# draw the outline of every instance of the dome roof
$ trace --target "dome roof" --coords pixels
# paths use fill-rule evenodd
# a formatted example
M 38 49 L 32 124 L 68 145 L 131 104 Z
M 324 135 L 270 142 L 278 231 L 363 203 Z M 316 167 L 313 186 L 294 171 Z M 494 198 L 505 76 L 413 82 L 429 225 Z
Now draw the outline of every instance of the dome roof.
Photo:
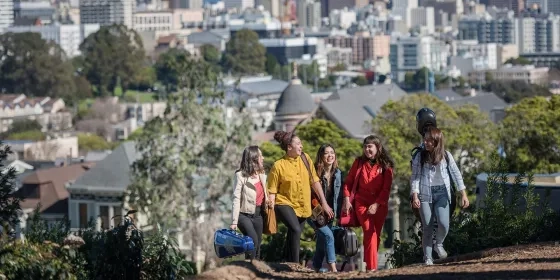
M 296 115 L 300 114 L 311 113 L 315 109 L 316 105 L 311 95 L 311 91 L 301 83 L 301 82 L 297 77 L 297 71 L 294 77 L 286 88 L 282 93 L 278 101 L 275 111 L 277 116 L 290 115 Z

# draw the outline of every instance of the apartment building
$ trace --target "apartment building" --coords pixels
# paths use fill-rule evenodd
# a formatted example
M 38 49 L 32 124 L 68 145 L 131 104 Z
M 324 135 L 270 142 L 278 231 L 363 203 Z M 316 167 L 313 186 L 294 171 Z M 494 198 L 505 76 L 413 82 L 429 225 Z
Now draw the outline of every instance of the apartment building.
M 13 0 L 0 0 L 0 34 L 2 31 L 2 29 L 12 25 L 14 21 L 14 14 L 13 10 L 14 4 Z
M 474 40 L 468 40 L 464 41 L 452 41 L 452 48 L 451 52 L 453 56 L 462 56 L 469 55 L 473 57 L 478 58 L 484 61 L 484 68 L 480 69 L 497 69 L 499 64 L 498 63 L 498 44 L 492 43 L 481 44 Z
M 354 36 L 343 36 L 329 37 L 326 43 L 332 45 L 332 47 L 343 48 L 352 48 L 352 64 L 361 64 L 368 60 L 373 60 L 380 57 L 388 57 L 390 50 L 389 46 L 391 38 L 390 36 L 381 34 L 370 36 L 369 32 L 359 33 Z
M 461 18 L 458 23 L 458 31 L 457 40 L 476 40 L 480 43 L 489 43 L 512 44 L 517 43 L 518 25 L 517 20 L 513 17 L 513 13 L 510 13 L 506 16 L 501 16 L 493 17 L 487 14 L 482 16 L 478 15 L 466 15 Z
M 97 32 L 101 28 L 99 24 L 58 24 L 54 25 L 26 25 L 9 27 L 4 30 L 7 32 L 21 33 L 28 32 L 39 33 L 44 40 L 54 42 L 59 45 L 68 57 L 74 57 L 80 55 L 79 47 L 83 40 L 93 33 Z
M 80 11 L 80 20 L 82 24 L 99 24 L 103 26 L 115 24 L 123 24 L 129 28 L 133 28 L 133 12 L 135 5 L 135 0 L 81 0 L 79 5 Z
M 530 84 L 536 84 L 546 86 L 548 85 L 548 75 L 549 67 L 536 67 L 532 65 L 518 66 L 507 64 L 500 69 L 485 71 L 474 71 L 468 74 L 468 77 L 471 84 L 485 84 L 487 75 L 491 76 L 493 80 L 502 81 L 521 81 Z
M 533 15 L 524 16 L 517 19 L 518 25 L 518 36 L 519 40 L 517 44 L 521 53 L 531 53 L 554 52 L 560 52 L 560 15 L 546 14 L 547 15 L 531 14 Z
M 405 72 L 413 72 L 425 67 L 437 73 L 444 70 L 447 65 L 448 49 L 444 42 L 436 39 L 430 36 L 408 37 L 401 37 L 395 36 L 391 38 L 390 50 L 390 54 L 389 58 L 391 67 L 391 72 L 393 79 L 397 79 L 397 81 L 404 81 Z
M 23 94 L 2 94 L 0 97 L 0 132 L 7 132 L 15 121 L 22 119 L 36 120 L 42 127 L 43 131 L 56 130 L 64 130 L 72 127 L 72 115 L 66 108 L 63 99 L 54 99 L 49 97 L 29 98 Z

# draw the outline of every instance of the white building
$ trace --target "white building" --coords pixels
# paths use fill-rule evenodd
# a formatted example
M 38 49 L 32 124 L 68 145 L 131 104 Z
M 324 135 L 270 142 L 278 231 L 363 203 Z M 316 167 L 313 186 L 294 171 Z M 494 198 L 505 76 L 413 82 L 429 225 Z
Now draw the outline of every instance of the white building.
M 393 0 L 392 13 L 393 15 L 400 16 L 404 22 L 406 22 L 407 27 L 411 27 L 411 13 L 412 9 L 417 8 L 418 8 L 418 0 Z
M 129 28 L 133 28 L 133 10 L 135 6 L 135 0 L 80 0 L 80 19 L 82 24 L 98 24 L 102 25 L 123 24 Z
M 302 0 L 297 2 L 297 9 L 296 9 L 298 24 L 301 27 L 321 27 L 321 3 L 311 0 Z
M 62 48 L 68 57 L 73 57 L 80 54 L 79 47 L 83 40 L 92 33 L 94 33 L 99 30 L 100 26 L 99 24 L 63 25 L 55 24 L 57 25 L 31 26 L 14 26 L 4 29 L 8 32 L 20 33 L 27 32 L 32 32 L 39 33 L 44 40 L 55 42 Z
M 13 0 L 0 0 L 0 33 L 2 33 L 2 29 L 12 25 L 14 21 L 14 15 L 13 10 L 14 4 Z
M 452 42 L 452 47 L 451 54 L 454 56 L 461 56 L 459 57 L 469 56 L 475 58 L 483 62 L 482 68 L 476 68 L 476 70 L 485 70 L 497 69 L 499 65 L 498 54 L 498 44 L 494 43 L 480 43 L 475 40 L 465 40 L 461 41 L 456 41 Z
M 345 8 L 341 10 L 332 10 L 329 15 L 329 18 L 331 27 L 339 27 L 342 29 L 348 29 L 352 24 L 356 22 L 357 17 L 356 12 L 348 10 L 348 8 Z
M 255 0 L 223 0 L 225 8 L 226 9 L 237 9 L 238 11 L 242 11 L 248 8 L 254 8 L 255 6 Z
M 410 9 L 410 25 L 414 28 L 418 27 L 422 34 L 431 34 L 435 33 L 435 16 L 433 7 L 419 7 Z
M 411 37 L 402 37 L 394 36 L 391 38 L 390 55 L 391 72 L 394 80 L 396 78 L 399 82 L 404 80 L 405 73 L 417 71 L 424 67 L 436 72 L 444 71 L 447 66 L 448 49 L 444 42 L 429 36 Z
M 518 45 L 520 53 L 529 53 L 552 52 L 560 52 L 560 15 L 546 15 L 548 16 L 534 17 L 525 17 L 516 19 L 518 24 Z

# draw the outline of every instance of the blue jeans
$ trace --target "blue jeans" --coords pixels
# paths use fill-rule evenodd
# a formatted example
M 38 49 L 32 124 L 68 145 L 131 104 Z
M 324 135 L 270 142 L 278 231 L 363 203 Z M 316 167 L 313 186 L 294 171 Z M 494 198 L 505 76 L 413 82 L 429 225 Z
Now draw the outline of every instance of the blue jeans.
M 421 201 L 420 212 L 423 228 L 422 233 L 423 231 L 422 243 L 424 254 L 424 260 L 428 259 L 432 260 L 433 240 L 432 238 L 433 234 L 433 229 L 434 219 L 437 219 L 437 224 L 438 224 L 436 236 L 436 246 L 442 246 L 445 238 L 448 233 L 450 221 L 449 212 L 449 199 L 445 185 L 441 186 L 431 186 L 432 197 L 432 201 Z
M 335 246 L 335 242 L 333 233 L 332 228 L 332 222 L 322 227 L 317 229 L 311 219 L 306 220 L 316 231 L 317 236 L 315 253 L 312 261 L 313 265 L 313 268 L 318 269 L 322 268 L 324 258 L 326 257 L 328 263 L 336 263 Z

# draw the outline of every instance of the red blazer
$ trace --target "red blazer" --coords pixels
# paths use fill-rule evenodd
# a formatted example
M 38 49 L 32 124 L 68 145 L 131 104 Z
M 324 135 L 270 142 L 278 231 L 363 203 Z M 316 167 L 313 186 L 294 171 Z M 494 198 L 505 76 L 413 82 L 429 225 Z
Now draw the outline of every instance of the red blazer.
M 393 177 L 393 169 L 389 168 L 384 170 L 377 164 L 371 166 L 360 157 L 355 160 L 347 176 L 343 186 L 344 197 L 350 197 L 350 194 L 353 188 L 357 190 L 362 189 L 361 193 L 371 193 L 372 197 L 362 197 L 368 200 L 373 199 L 375 200 L 370 203 L 377 203 L 380 205 L 387 205 L 388 203 Z

